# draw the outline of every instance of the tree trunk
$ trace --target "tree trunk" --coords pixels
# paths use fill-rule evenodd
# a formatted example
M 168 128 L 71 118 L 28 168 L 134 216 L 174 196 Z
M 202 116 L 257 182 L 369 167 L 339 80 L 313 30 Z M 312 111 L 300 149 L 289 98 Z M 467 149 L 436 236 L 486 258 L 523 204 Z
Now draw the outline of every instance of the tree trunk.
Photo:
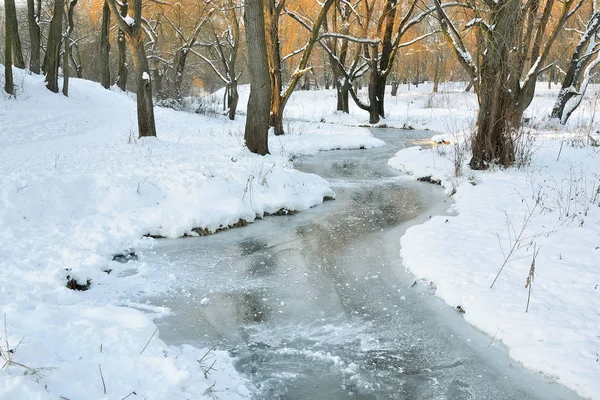
M 62 92 L 64 96 L 68 97 L 69 89 L 69 66 L 70 48 L 69 44 L 70 38 L 68 33 L 64 36 L 64 41 L 63 59 L 62 63 L 63 67 L 63 83 Z
M 520 87 L 519 74 L 515 69 L 517 65 L 512 58 L 516 56 L 512 51 L 516 44 L 519 16 L 521 4 L 521 0 L 510 0 L 492 7 L 492 21 L 497 21 L 495 28 L 485 39 L 488 55 L 483 58 L 480 66 L 478 127 L 472 149 L 473 155 L 470 164 L 471 168 L 476 170 L 487 169 L 490 163 L 500 164 L 506 167 L 510 166 L 515 160 L 514 145 L 512 138 L 512 132 L 520 123 L 524 108 L 519 105 L 519 91 Z
M 237 81 L 233 80 L 230 84 L 230 95 L 228 101 L 228 117 L 230 120 L 234 120 L 236 115 L 237 107 L 239 99 L 239 95 L 237 85 Z
M 600 30 L 600 11 L 597 11 L 591 15 L 585 31 L 582 38 L 577 45 L 569 61 L 569 65 L 563 79 L 560 91 L 552 110 L 551 117 L 558 119 L 565 125 L 570 115 L 574 110 L 570 110 L 568 117 L 565 112 L 565 108 L 570 99 L 578 95 L 581 77 L 589 62 L 595 54 L 593 51 L 596 42 L 590 43 L 590 42 Z
M 12 11 L 16 13 L 15 9 L 14 0 L 4 0 L 5 10 L 5 58 L 4 62 L 5 72 L 5 90 L 7 94 L 14 95 L 15 93 L 14 88 L 12 68 L 12 38 L 13 30 L 11 26 L 14 20 L 11 15 Z
M 62 39 L 62 32 L 64 12 L 64 2 L 61 0 L 55 0 L 53 17 L 51 21 L 48 36 L 48 43 L 46 49 L 46 54 L 44 59 L 43 70 L 46 76 L 45 80 L 48 89 L 57 94 L 59 90 L 58 81 L 58 76 L 60 60 L 60 51 Z
M 394 78 L 393 82 L 392 80 L 391 91 L 391 96 L 397 97 L 397 93 L 399 86 L 399 82 L 397 78 Z
M 117 85 L 122 91 L 126 91 L 128 75 L 127 61 L 126 50 L 126 38 L 125 34 L 123 30 L 119 29 L 117 43 L 118 41 L 118 70 Z M 126 16 L 128 11 L 128 7 L 126 2 L 122 2 L 120 6 L 120 14 L 123 18 Z
M 244 0 L 244 15 L 248 53 L 253 55 L 248 61 L 251 82 L 250 95 L 247 108 L 247 117 L 245 129 L 245 139 L 247 147 L 251 152 L 264 155 L 269 153 L 268 144 L 269 117 L 271 106 L 272 87 L 268 56 L 267 43 L 267 36 L 265 30 L 265 14 L 269 12 L 269 8 L 273 6 L 270 0 Z
M 377 66 L 376 61 L 371 61 L 371 65 L 370 69 L 368 90 L 369 102 L 369 124 L 377 124 L 380 120 L 379 106 L 378 95 L 379 85 L 378 79 Z
M 437 93 L 438 92 L 440 76 L 440 59 L 439 55 L 436 55 L 435 58 L 434 77 L 433 93 Z
M 347 114 L 349 113 L 349 94 L 350 84 L 343 78 L 336 80 L 337 107 L 337 110 Z
M 12 54 L 12 62 L 15 67 L 19 68 L 24 69 L 26 65 L 24 61 L 18 27 L 17 15 L 14 0 L 5 3 L 5 7 L 10 8 L 5 13 L 6 20 L 5 23 L 10 27 L 11 31 L 11 45 L 13 53 Z
M 41 1 L 38 1 L 38 8 L 35 10 L 34 0 L 27 0 L 29 33 L 30 39 L 30 58 L 29 67 L 30 71 L 36 74 L 40 74 L 41 34 L 40 27 L 38 23 L 39 19 L 41 5 Z
M 264 17 L 266 33 L 265 39 L 266 43 L 267 55 L 269 64 L 268 69 L 270 73 L 271 95 L 270 94 L 271 102 L 270 126 L 274 127 L 275 135 L 281 135 L 285 133 L 283 129 L 282 118 L 282 99 L 281 95 L 283 86 L 282 82 L 281 63 L 280 46 L 278 34 L 278 30 L 279 22 L 275 4 L 273 0 L 262 0 L 265 1 Z
M 104 88 L 109 89 L 111 84 L 110 75 L 109 61 L 110 45 L 109 35 L 110 27 L 110 9 L 108 3 L 105 1 L 103 8 L 101 28 L 100 49 L 100 55 L 101 83 Z
M 70 38 L 72 34 L 74 27 L 74 9 L 77 4 L 78 0 L 69 0 L 67 8 L 67 27 L 64 39 L 63 67 L 63 94 L 68 97 L 69 79 L 69 61 L 71 57 L 71 47 Z
M 134 68 L 136 72 L 136 84 L 137 90 L 136 94 L 137 104 L 138 129 L 139 137 L 146 137 L 157 136 L 156 131 L 152 95 L 152 86 L 150 80 L 149 67 L 143 41 L 143 34 L 138 29 L 133 36 L 129 37 L 127 41 L 129 45 Z

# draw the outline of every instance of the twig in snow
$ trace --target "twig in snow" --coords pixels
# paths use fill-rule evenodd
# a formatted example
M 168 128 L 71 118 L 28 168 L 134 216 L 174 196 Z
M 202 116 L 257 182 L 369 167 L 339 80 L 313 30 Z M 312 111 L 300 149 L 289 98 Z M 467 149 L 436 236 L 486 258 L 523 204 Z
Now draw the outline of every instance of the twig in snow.
M 206 358 L 209 353 L 215 349 L 218 343 L 219 342 L 215 342 L 212 347 L 208 349 L 204 355 L 198 360 L 197 360 L 200 364 Z
M 564 142 L 561 141 L 561 144 L 557 158 L 556 162 L 557 161 L 558 163 L 561 154 Z
M 528 292 L 528 296 L 526 308 L 526 312 L 527 314 L 530 302 L 530 300 L 535 273 L 535 269 L 536 259 L 540 249 L 536 249 L 536 245 L 534 243 L 534 250 L 533 257 L 529 273 L 527 279 L 525 287 L 529 289 Z
M 107 392 L 105 382 L 102 371 L 101 366 L 102 365 L 98 364 L 99 368 L 99 370 L 103 386 L 104 393 L 106 396 Z
M 157 327 L 149 339 L 144 347 L 140 353 L 141 356 L 142 354 L 145 350 L 154 336 L 158 330 L 158 327 Z
M 128 394 L 128 395 L 121 399 L 121 400 L 125 400 L 126 399 L 132 395 L 136 395 L 137 397 L 137 393 L 134 391 L 132 391 L 132 392 Z
M 488 350 L 489 348 L 492 344 L 494 341 L 496 336 L 499 331 L 499 328 L 494 335 L 492 339 L 488 345 L 487 348 Z

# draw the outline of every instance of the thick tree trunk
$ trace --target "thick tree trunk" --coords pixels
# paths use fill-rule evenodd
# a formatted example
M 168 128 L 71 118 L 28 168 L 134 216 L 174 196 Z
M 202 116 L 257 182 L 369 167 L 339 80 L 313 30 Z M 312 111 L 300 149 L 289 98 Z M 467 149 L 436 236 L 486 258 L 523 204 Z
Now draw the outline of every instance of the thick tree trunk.
M 514 69 L 518 67 L 512 58 L 516 56 L 512 50 L 516 45 L 517 31 L 520 27 L 518 22 L 521 4 L 521 0 L 509 0 L 501 4 L 496 4 L 493 8 L 492 21 L 496 22 L 494 30 L 486 37 L 488 53 L 483 59 L 480 67 L 478 127 L 472 149 L 473 155 L 470 164 L 471 168 L 476 170 L 487 169 L 491 163 L 500 164 L 506 167 L 511 165 L 515 159 L 514 145 L 512 137 L 513 130 L 520 124 L 524 108 L 519 105 L 519 91 L 520 87 L 519 73 Z
M 247 147 L 251 152 L 264 155 L 269 153 L 268 142 L 269 117 L 271 106 L 272 85 L 271 81 L 272 73 L 270 75 L 267 45 L 267 35 L 265 31 L 265 13 L 270 12 L 269 8 L 273 6 L 270 0 L 244 0 L 244 15 L 248 53 L 253 55 L 248 61 L 251 85 L 250 94 L 247 109 L 247 117 L 245 129 L 245 139 Z
M 60 60 L 60 51 L 62 39 L 62 34 L 64 11 L 64 2 L 61 0 L 55 0 L 53 17 L 51 21 L 48 37 L 48 42 L 43 66 L 43 70 L 46 76 L 45 80 L 48 89 L 57 94 L 59 90 L 58 80 L 58 76 Z
M 349 113 L 349 96 L 350 84 L 343 78 L 336 81 L 337 106 L 337 110 L 347 114 Z
M 5 7 L 9 7 L 8 8 L 5 13 L 6 23 L 11 29 L 11 33 L 10 38 L 11 38 L 12 56 L 12 62 L 15 67 L 23 69 L 25 68 L 25 64 L 22 49 L 18 28 L 18 24 L 16 11 L 15 4 L 14 0 L 10 0 L 12 1 L 5 2 Z
M 377 124 L 380 120 L 378 93 L 379 89 L 379 83 L 377 71 L 377 65 L 373 62 L 372 66 L 370 67 L 371 71 L 370 72 L 368 89 L 369 105 L 369 124 Z
M 150 80 L 149 67 L 144 47 L 142 32 L 138 30 L 134 36 L 128 38 L 128 42 L 136 75 L 136 84 L 137 90 L 136 94 L 137 102 L 137 107 L 138 127 L 139 137 L 143 137 L 156 136 L 155 120 L 154 115 L 152 95 L 152 86 Z
M 11 17 L 11 12 L 16 12 L 15 9 L 14 0 L 4 0 L 5 10 L 5 58 L 4 62 L 5 72 L 5 90 L 7 94 L 14 95 L 15 93 L 14 88 L 12 68 L 12 38 L 13 30 L 11 24 L 13 20 Z
M 29 67 L 30 71 L 36 74 L 40 74 L 41 34 L 40 27 L 38 23 L 41 9 L 41 1 L 38 1 L 38 7 L 36 10 L 35 7 L 34 0 L 27 0 L 27 6 L 30 43 L 30 58 Z
M 180 100 L 183 96 L 182 89 L 183 78 L 187 57 L 188 49 L 180 49 L 176 54 L 173 67 L 172 74 L 173 95 L 176 99 Z
M 67 26 L 66 33 L 64 39 L 63 67 L 63 94 L 68 97 L 69 89 L 69 61 L 71 57 L 71 45 L 70 40 L 74 27 L 74 9 L 78 2 L 78 0 L 69 0 L 67 4 L 68 4 L 67 15 Z
M 105 1 L 103 8 L 102 20 L 101 27 L 100 50 L 100 55 L 101 83 L 104 88 L 109 89 L 111 84 L 109 63 L 110 45 L 109 35 L 110 27 L 110 9 L 108 3 Z

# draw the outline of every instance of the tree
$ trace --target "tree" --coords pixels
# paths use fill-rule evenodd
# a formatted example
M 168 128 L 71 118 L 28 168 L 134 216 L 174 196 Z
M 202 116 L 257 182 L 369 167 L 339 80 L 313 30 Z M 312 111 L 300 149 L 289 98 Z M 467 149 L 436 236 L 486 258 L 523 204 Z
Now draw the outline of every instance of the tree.
M 69 64 L 71 56 L 71 37 L 74 27 L 74 9 L 79 0 L 67 0 L 67 25 L 65 30 L 64 39 L 63 64 L 63 87 L 62 91 L 64 96 L 68 96 L 69 88 Z
M 565 0 L 556 5 L 558 12 L 557 18 L 550 18 L 555 5 L 555 0 L 546 0 L 544 4 L 536 0 L 479 0 L 474 2 L 460 1 L 460 3 L 474 18 L 465 25 L 462 31 L 456 26 L 442 6 L 440 0 L 434 0 L 438 18 L 447 43 L 451 46 L 463 67 L 468 71 L 475 85 L 479 103 L 476 133 L 472 148 L 473 153 L 470 165 L 472 169 L 486 169 L 491 162 L 510 167 L 515 158 L 513 133 L 521 124 L 523 113 L 532 101 L 538 76 L 547 68 L 544 64 L 554 41 L 565 23 L 586 0 Z M 465 31 L 471 28 L 478 29 L 480 35 L 477 45 L 475 60 L 465 44 Z M 526 72 L 522 83 L 521 77 Z
M 11 8 L 10 11 L 5 12 L 6 24 L 11 30 L 10 34 L 12 53 L 12 62 L 15 67 L 23 69 L 25 68 L 25 64 L 22 52 L 22 47 L 18 27 L 17 15 L 14 0 L 10 1 L 12 2 L 5 3 L 5 7 Z
M 353 81 L 366 72 L 366 69 L 359 68 L 360 64 L 361 50 L 360 44 L 357 45 L 352 58 L 350 57 L 351 47 L 351 43 L 356 44 L 350 37 L 353 24 L 357 24 L 363 26 L 362 18 L 357 12 L 355 6 L 344 0 L 337 0 L 332 15 L 330 24 L 326 19 L 324 22 L 324 33 L 319 40 L 322 47 L 326 45 L 326 49 L 333 76 L 333 83 L 336 89 L 337 104 L 336 110 L 349 114 L 349 92 Z M 350 61 L 349 65 L 346 64 Z
M 104 88 L 109 89 L 111 84 L 109 63 L 110 45 L 109 35 L 110 27 L 110 9 L 106 0 L 105 0 L 102 13 L 102 15 L 100 45 L 100 63 L 101 83 Z
M 30 60 L 29 67 L 30 71 L 36 74 L 40 74 L 41 50 L 41 31 L 39 23 L 41 12 L 41 0 L 37 0 L 37 4 L 32 0 L 27 0 L 27 5 L 28 21 L 30 41 Z
M 15 94 L 14 89 L 12 66 L 12 59 L 13 55 L 12 46 L 13 41 L 12 39 L 12 35 L 14 31 L 11 24 L 15 22 L 17 17 L 13 18 L 12 14 L 16 12 L 14 0 L 4 0 L 5 10 L 5 58 L 4 62 L 5 70 L 5 92 L 13 96 Z
M 116 0 L 107 0 L 119 27 L 124 33 L 129 47 L 136 75 L 136 88 L 138 128 L 139 137 L 156 136 L 156 132 L 152 94 L 152 88 L 150 80 L 149 67 L 144 46 L 144 31 L 142 27 L 142 0 L 133 0 L 128 8 L 128 13 L 123 18 L 117 6 Z
M 269 64 L 269 71 L 271 75 L 271 109 L 270 124 L 274 129 L 276 135 L 284 134 L 283 123 L 283 114 L 285 107 L 299 80 L 305 74 L 311 70 L 308 66 L 312 50 L 319 37 L 319 33 L 328 11 L 335 0 L 325 0 L 321 6 L 319 13 L 313 24 L 309 29 L 310 33 L 305 45 L 299 50 L 292 52 L 290 56 L 281 57 L 279 37 L 279 19 L 287 1 L 283 0 L 277 3 L 273 0 L 267 0 L 267 6 L 265 9 L 265 20 L 267 32 L 266 36 L 267 44 L 267 52 Z M 286 58 L 301 54 L 301 58 L 298 64 L 285 87 L 283 86 L 282 63 Z M 286 14 L 294 14 L 297 18 L 303 20 L 297 14 L 287 10 Z M 309 24 L 305 20 L 304 24 Z
M 116 84 L 122 91 L 126 91 L 128 75 L 128 71 L 126 51 L 126 40 L 124 31 L 119 26 L 117 35 L 118 53 L 118 69 L 117 80 Z M 124 0 L 119 3 L 119 15 L 123 18 L 127 17 L 128 11 L 128 0 Z
M 168 17 L 166 13 L 163 16 L 174 31 L 180 43 L 176 45 L 173 58 L 167 61 L 162 58 L 164 65 L 164 70 L 160 72 L 161 79 L 166 79 L 160 86 L 162 88 L 156 92 L 159 99 L 175 99 L 179 100 L 183 97 L 182 87 L 187 58 L 196 42 L 201 31 L 204 25 L 210 18 L 215 10 L 212 6 L 212 2 L 205 2 L 194 28 L 190 35 L 186 35 L 181 25 L 177 24 Z M 178 3 L 179 12 L 181 13 L 182 6 Z
M 244 18 L 246 29 L 246 37 L 249 54 L 253 54 L 248 61 L 251 85 L 250 90 L 250 95 L 247 108 L 247 117 L 245 129 L 245 139 L 247 147 L 251 152 L 264 155 L 269 153 L 268 142 L 269 119 L 271 100 L 271 86 L 267 53 L 267 45 L 265 27 L 265 9 L 271 4 L 271 0 L 244 0 Z
M 369 112 L 370 118 L 370 123 L 378 123 L 381 117 L 385 117 L 385 111 L 384 102 L 387 79 L 393 70 L 394 61 L 399 48 L 409 46 L 429 36 L 435 32 L 430 32 L 406 42 L 400 42 L 404 35 L 414 26 L 421 22 L 434 9 L 427 9 L 413 17 L 413 14 L 417 4 L 417 0 L 408 1 L 402 4 L 408 6 L 403 9 L 397 0 L 386 0 L 381 4 L 374 0 L 363 0 L 359 3 L 365 8 L 361 13 L 353 6 L 353 12 L 359 20 L 359 24 L 362 28 L 361 37 L 332 33 L 323 34 L 320 39 L 328 37 L 337 37 L 357 43 L 364 63 L 358 64 L 356 58 L 349 71 L 336 54 L 330 47 L 321 43 L 325 51 L 330 55 L 330 59 L 336 64 L 338 73 L 343 73 L 342 82 L 359 108 Z M 368 94 L 368 103 L 359 98 L 352 84 L 367 71 L 369 73 Z M 406 11 L 400 19 L 398 9 Z M 368 38 L 374 30 L 376 38 Z M 308 25 L 304 23 L 305 29 Z M 380 12 L 376 16 L 376 11 Z
M 560 120 L 561 124 L 565 124 L 571 115 L 580 104 L 586 90 L 591 77 L 591 71 L 600 61 L 600 41 L 597 36 L 600 31 L 600 10 L 596 1 L 594 2 L 592 11 L 585 28 L 581 35 L 580 39 L 573 52 L 570 59 L 568 68 L 562 82 L 561 88 L 550 117 Z
M 238 83 L 241 73 L 237 73 L 236 67 L 240 45 L 240 32 L 239 19 L 236 12 L 236 6 L 232 0 L 224 0 L 224 6 L 220 9 L 222 27 L 218 26 L 216 21 L 210 20 L 211 32 L 214 40 L 205 45 L 213 59 L 210 59 L 199 52 L 192 49 L 191 51 L 209 65 L 212 70 L 225 85 L 224 106 L 230 120 L 234 120 L 236 113 L 239 98 L 238 87 Z
M 58 78 L 60 59 L 60 49 L 62 41 L 62 29 L 64 13 L 64 0 L 54 0 L 54 10 L 48 35 L 48 39 L 45 56 L 42 69 L 45 75 L 45 79 L 47 88 L 54 93 L 58 93 L 59 89 L 58 82 Z

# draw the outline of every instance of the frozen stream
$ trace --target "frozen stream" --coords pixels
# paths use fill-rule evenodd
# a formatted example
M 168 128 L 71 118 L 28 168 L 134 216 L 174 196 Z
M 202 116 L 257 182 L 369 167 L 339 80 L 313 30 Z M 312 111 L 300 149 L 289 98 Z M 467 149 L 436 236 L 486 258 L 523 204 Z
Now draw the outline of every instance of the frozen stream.
M 153 304 L 166 306 L 174 310 L 172 315 L 158 321 L 161 338 L 169 343 L 188 343 L 209 347 L 215 342 L 238 358 L 237 366 L 256 386 L 258 399 L 517 399 L 564 399 L 577 398 L 573 393 L 546 378 L 528 372 L 511 362 L 504 348 L 464 322 L 462 316 L 430 294 L 427 285 L 420 282 L 412 288 L 414 278 L 403 269 L 399 256 L 399 238 L 411 224 L 423 222 L 431 215 L 444 213 L 449 201 L 440 188 L 429 184 L 413 182 L 387 167 L 387 161 L 398 149 L 411 145 L 411 139 L 431 136 L 430 132 L 391 130 L 372 130 L 389 145 L 379 149 L 327 152 L 295 161 L 298 169 L 319 174 L 332 182 L 338 199 L 294 216 L 269 218 L 241 229 L 236 229 L 205 238 L 161 241 L 150 251 L 141 253 L 140 258 L 149 264 L 171 269 L 183 288 L 178 294 L 150 299 Z M 431 246 L 444 246 L 441 240 Z

